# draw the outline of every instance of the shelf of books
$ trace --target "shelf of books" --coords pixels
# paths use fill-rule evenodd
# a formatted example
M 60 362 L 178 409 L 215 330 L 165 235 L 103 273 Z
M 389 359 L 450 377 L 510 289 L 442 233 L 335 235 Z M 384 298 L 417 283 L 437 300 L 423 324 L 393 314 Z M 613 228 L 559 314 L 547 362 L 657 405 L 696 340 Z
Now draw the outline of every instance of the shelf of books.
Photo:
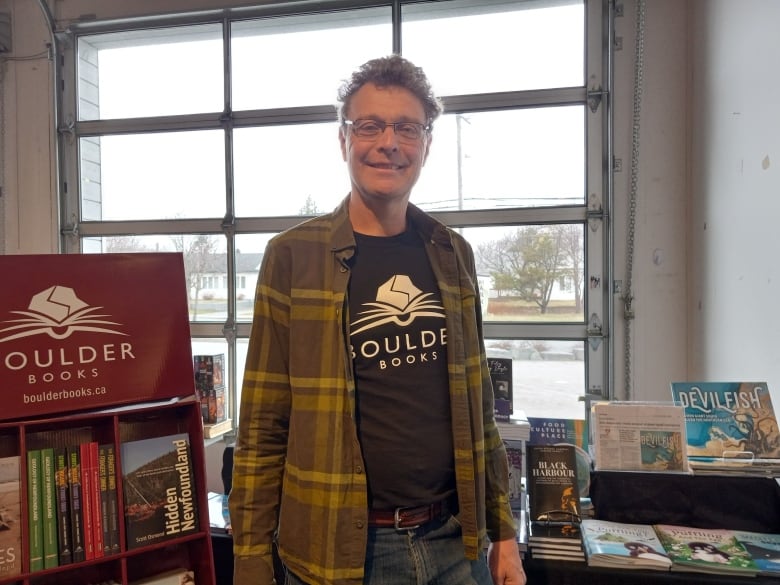
M 0 289 L 0 375 L 5 389 L 0 412 L 0 585 L 211 585 L 215 583 L 208 515 L 203 428 L 200 399 L 195 393 L 183 264 L 181 254 L 137 254 L 0 256 L 0 270 L 18 276 L 20 285 Z

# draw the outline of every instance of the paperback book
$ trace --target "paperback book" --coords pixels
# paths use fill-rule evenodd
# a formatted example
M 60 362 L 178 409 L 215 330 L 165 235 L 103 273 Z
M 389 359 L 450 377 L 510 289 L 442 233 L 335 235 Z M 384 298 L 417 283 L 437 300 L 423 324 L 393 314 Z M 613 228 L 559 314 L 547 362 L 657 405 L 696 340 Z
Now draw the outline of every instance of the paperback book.
M 21 469 L 19 456 L 0 457 L 0 581 L 13 577 L 22 573 L 22 541 L 21 537 L 22 529 L 20 520 L 21 512 Z
M 756 575 L 759 569 L 746 549 L 735 536 L 734 532 L 726 529 L 700 528 L 663 524 L 655 524 L 654 529 L 664 549 L 672 561 L 672 570 L 724 574 Z
M 497 421 L 509 421 L 513 411 L 512 370 L 513 363 L 511 358 L 506 358 L 488 357 L 487 361 L 494 394 L 495 417 Z
M 684 408 L 687 437 L 687 453 L 690 460 L 699 464 L 726 462 L 748 464 L 762 461 L 773 462 L 780 468 L 780 431 L 766 382 L 672 382 L 671 389 L 673 400 Z
M 583 546 L 589 566 L 669 571 L 673 562 L 665 551 L 652 526 L 640 524 L 621 523 L 594 519 L 583 519 L 581 525 Z
M 578 522 L 580 515 L 579 489 L 577 479 L 577 464 L 575 447 L 569 444 L 551 445 L 530 445 L 526 445 L 528 506 L 531 522 Z
M 760 574 L 770 576 L 780 576 L 780 534 L 762 533 L 748 531 L 734 530 L 734 534 L 737 539 L 745 548 L 750 555 L 757 567 Z
M 123 482 L 125 524 L 128 550 L 198 532 L 198 514 L 192 460 L 188 435 L 183 433 L 128 442 L 121 444 L 121 459 Z
M 42 509 L 43 495 L 41 463 L 41 449 L 27 451 L 27 489 L 28 529 L 29 567 L 31 572 L 44 569 L 43 554 L 43 522 Z
M 41 490 L 42 494 L 41 509 L 43 528 L 44 568 L 46 569 L 58 566 L 59 560 L 57 517 L 57 492 L 55 482 L 55 469 L 54 448 L 48 447 L 41 450 Z
M 59 565 L 64 565 L 72 563 L 72 544 L 70 510 L 70 501 L 68 477 L 67 448 L 57 446 L 54 450 L 57 521 Z
M 71 546 L 73 562 L 80 562 L 86 560 L 86 552 L 84 540 L 84 525 L 82 501 L 81 464 L 80 446 L 78 444 L 67 447 L 66 453 L 68 461 L 68 477 L 69 499 L 70 504 L 69 513 L 71 524 L 71 528 L 72 546 Z

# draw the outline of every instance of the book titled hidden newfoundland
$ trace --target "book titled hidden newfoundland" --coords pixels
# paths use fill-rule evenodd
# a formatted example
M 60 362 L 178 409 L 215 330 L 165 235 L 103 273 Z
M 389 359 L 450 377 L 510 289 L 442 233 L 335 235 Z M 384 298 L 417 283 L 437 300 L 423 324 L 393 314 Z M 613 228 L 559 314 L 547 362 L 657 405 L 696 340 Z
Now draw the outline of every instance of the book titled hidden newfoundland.
M 133 549 L 176 538 L 198 531 L 197 491 L 195 487 L 191 452 L 188 435 L 183 433 L 122 443 L 121 458 L 123 481 L 125 523 L 128 549 Z

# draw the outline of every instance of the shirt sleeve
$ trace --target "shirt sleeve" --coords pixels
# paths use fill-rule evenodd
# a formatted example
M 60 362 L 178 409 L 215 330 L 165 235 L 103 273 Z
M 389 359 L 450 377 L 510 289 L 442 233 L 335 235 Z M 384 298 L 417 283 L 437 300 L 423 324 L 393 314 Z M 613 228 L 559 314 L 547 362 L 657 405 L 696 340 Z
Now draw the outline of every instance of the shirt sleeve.
M 273 567 L 272 544 L 277 530 L 283 471 L 286 453 L 290 404 L 290 390 L 288 364 L 290 297 L 289 270 L 285 269 L 285 251 L 276 249 L 272 241 L 266 250 L 258 279 L 255 298 L 253 323 L 248 349 L 242 390 L 238 432 L 234 455 L 233 479 L 229 502 L 233 533 L 235 564 L 234 583 L 269 585 L 273 582 Z

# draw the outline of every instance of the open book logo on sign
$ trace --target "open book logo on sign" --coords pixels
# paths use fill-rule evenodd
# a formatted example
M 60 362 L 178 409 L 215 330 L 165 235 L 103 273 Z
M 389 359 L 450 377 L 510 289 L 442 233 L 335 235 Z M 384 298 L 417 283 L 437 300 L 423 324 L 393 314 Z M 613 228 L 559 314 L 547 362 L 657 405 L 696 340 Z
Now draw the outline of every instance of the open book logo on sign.
M 65 339 L 76 331 L 122 335 L 126 335 L 107 326 L 119 326 L 121 324 L 106 319 L 108 315 L 94 313 L 103 307 L 91 307 L 77 296 L 73 288 L 62 286 L 54 286 L 32 296 L 27 310 L 13 310 L 12 314 L 21 315 L 22 318 L 4 321 L 8 326 L 0 330 L 4 336 L 0 338 L 0 343 L 30 336 L 45 334 L 57 340 Z

